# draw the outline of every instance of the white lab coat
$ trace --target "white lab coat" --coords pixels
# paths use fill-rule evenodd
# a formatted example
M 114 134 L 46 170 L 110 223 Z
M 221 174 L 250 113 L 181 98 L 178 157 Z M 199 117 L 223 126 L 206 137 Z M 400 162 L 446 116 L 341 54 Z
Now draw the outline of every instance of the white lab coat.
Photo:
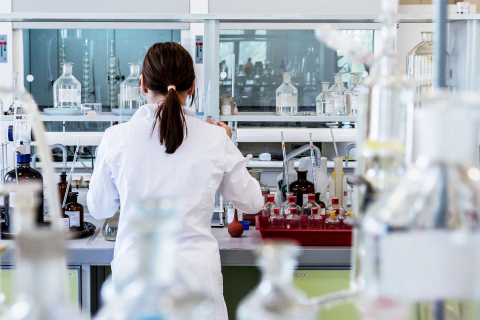
M 214 195 L 217 190 L 227 199 L 233 201 L 235 207 L 244 212 L 257 212 L 262 208 L 263 200 L 258 182 L 250 176 L 246 168 L 246 160 L 228 137 L 223 128 L 206 123 L 197 118 L 189 109 L 184 108 L 188 133 L 187 137 L 174 154 L 167 154 L 164 147 L 159 142 L 157 129 L 151 132 L 156 105 L 145 105 L 138 110 L 130 121 L 107 129 L 100 144 L 87 198 L 89 212 L 97 219 L 111 218 L 120 205 L 121 213 L 112 266 L 114 280 L 131 271 L 135 254 L 134 233 L 129 223 L 135 215 L 135 200 L 149 198 L 168 198 L 181 200 L 183 207 L 180 213 L 183 218 L 183 227 L 178 236 L 178 257 L 194 272 L 204 289 L 214 299 L 216 320 L 228 320 L 223 294 L 223 285 L 218 244 L 212 233 L 210 225 L 214 207 Z

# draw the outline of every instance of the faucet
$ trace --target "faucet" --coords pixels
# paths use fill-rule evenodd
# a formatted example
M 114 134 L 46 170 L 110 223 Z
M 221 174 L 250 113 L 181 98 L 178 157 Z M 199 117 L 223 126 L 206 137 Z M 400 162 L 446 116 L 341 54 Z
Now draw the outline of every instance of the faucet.
M 310 144 L 307 144 L 289 153 L 286 157 L 286 161 L 284 162 L 283 169 L 283 183 L 285 186 L 286 182 L 287 172 L 288 168 L 284 165 L 287 164 L 287 167 L 289 162 L 289 161 L 303 153 L 308 151 L 309 149 L 310 151 Z M 321 153 L 320 149 L 316 146 L 314 144 L 313 148 L 315 153 L 315 166 L 318 166 L 320 162 L 321 157 Z
M 345 157 L 346 163 L 345 167 L 348 167 L 349 160 L 349 156 L 351 149 L 356 148 L 356 144 L 352 143 L 353 144 L 348 145 L 346 149 L 346 155 Z
M 68 155 L 66 147 L 61 144 L 55 144 L 50 146 L 52 150 L 58 148 L 62 150 L 62 157 L 63 167 L 62 172 L 65 172 L 66 170 L 67 159 Z M 38 158 L 38 153 L 35 153 L 32 158 L 32 168 L 35 168 L 36 170 L 36 162 Z

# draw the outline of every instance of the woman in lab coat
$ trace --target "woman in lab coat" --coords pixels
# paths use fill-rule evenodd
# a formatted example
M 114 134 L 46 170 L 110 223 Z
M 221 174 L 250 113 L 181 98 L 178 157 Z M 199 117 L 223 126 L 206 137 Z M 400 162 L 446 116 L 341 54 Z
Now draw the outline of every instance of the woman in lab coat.
M 195 113 L 184 107 L 187 97 L 194 94 L 195 73 L 192 58 L 180 44 L 170 42 L 154 44 L 148 51 L 144 59 L 142 70 L 142 89 L 146 95 L 148 104 L 142 106 L 128 122 L 107 129 L 98 148 L 98 152 L 87 198 L 89 211 L 97 220 L 112 217 L 120 205 L 121 213 L 112 266 L 114 284 L 127 276 L 132 268 L 136 246 L 130 222 L 135 215 L 135 200 L 149 198 L 162 198 L 179 199 L 183 206 L 182 211 L 183 229 L 178 233 L 179 259 L 196 274 L 202 286 L 215 301 L 215 320 L 228 319 L 223 293 L 223 285 L 218 244 L 211 231 L 210 225 L 214 207 L 214 195 L 217 190 L 240 210 L 246 212 L 257 212 L 262 208 L 263 200 L 258 182 L 250 176 L 246 168 L 246 160 L 230 139 L 231 129 L 223 123 L 209 124 L 195 117 Z

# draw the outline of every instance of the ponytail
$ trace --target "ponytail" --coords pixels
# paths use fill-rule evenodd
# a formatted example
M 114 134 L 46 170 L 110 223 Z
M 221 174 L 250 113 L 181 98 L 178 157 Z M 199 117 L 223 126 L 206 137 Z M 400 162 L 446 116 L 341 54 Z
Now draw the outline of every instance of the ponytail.
M 155 120 L 152 129 L 153 132 L 157 122 L 159 123 L 158 135 L 161 144 L 165 146 L 167 154 L 172 154 L 179 148 L 187 134 L 187 130 L 184 112 L 183 113 L 181 102 L 175 89 L 169 89 L 164 101 L 155 112 Z

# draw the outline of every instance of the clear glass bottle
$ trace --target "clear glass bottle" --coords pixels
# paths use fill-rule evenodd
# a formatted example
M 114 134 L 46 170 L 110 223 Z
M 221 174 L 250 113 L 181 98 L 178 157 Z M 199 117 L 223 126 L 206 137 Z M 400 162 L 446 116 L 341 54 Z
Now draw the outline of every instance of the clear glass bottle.
M 330 82 L 321 82 L 322 87 L 322 91 L 316 98 L 316 112 L 317 116 L 328 116 L 335 115 L 335 111 L 334 106 L 333 99 L 330 93 L 329 92 L 329 86 Z
M 344 85 L 342 77 L 342 75 L 338 73 L 334 73 L 334 84 L 329 90 L 333 100 L 333 106 L 335 114 L 336 115 L 345 115 L 346 113 L 346 95 L 347 89 Z
M 73 63 L 69 62 L 65 62 L 62 66 L 63 74 L 53 83 L 54 101 L 54 108 L 80 108 L 81 104 L 81 85 L 79 81 L 72 75 Z
M 280 214 L 280 208 L 276 207 L 275 209 L 274 207 L 274 214 L 270 216 L 270 228 L 273 229 L 285 229 L 285 218 L 284 216 Z
M 340 228 L 342 229 L 344 227 L 343 222 L 345 218 L 346 211 L 345 210 L 339 203 L 339 198 L 338 196 L 334 196 L 333 198 L 332 196 L 332 204 L 326 207 L 326 211 L 329 212 L 335 212 L 337 218 L 340 222 Z
M 274 210 L 279 208 L 279 207 L 275 202 L 275 195 L 271 194 L 267 196 L 267 203 L 263 206 L 262 211 L 262 227 L 265 228 L 270 228 L 270 217 L 274 214 Z
M 353 229 L 353 213 L 352 211 L 348 211 L 346 217 L 345 215 L 344 225 L 344 229 Z
M 286 230 L 287 229 L 300 229 L 300 225 L 301 219 L 299 215 L 297 214 L 297 210 L 296 208 L 292 208 L 291 207 L 290 212 L 285 219 Z
M 224 208 L 225 212 L 226 225 L 228 226 L 229 224 L 233 222 L 235 213 L 235 208 L 232 201 L 227 201 Z
M 131 221 L 132 232 L 135 232 L 138 258 L 133 261 L 132 272 L 127 272 L 123 278 L 115 278 L 114 283 L 117 293 L 107 300 L 97 315 L 96 320 L 158 319 L 167 320 L 209 320 L 214 319 L 212 301 L 204 294 L 192 288 L 187 288 L 178 281 L 177 276 L 176 254 L 177 244 L 175 236 L 181 228 L 181 222 L 172 202 L 166 199 L 162 200 L 147 199 L 137 204 L 136 216 Z
M 428 95 L 432 94 L 433 86 L 434 68 L 434 54 L 433 49 L 434 45 L 433 40 L 433 32 L 421 32 L 422 41 L 411 50 L 407 55 L 407 75 L 411 81 L 422 82 L 415 85 L 416 92 L 423 95 Z
M 348 90 L 346 94 L 347 110 L 347 115 L 357 116 L 358 112 L 362 107 L 362 102 L 363 100 L 361 96 L 362 92 L 360 85 L 359 86 L 362 73 L 350 73 L 352 76 L 352 86 Z
M 315 201 L 315 194 L 308 194 L 307 201 L 303 206 L 302 208 L 301 217 L 301 228 L 304 229 L 308 229 L 308 218 L 312 215 L 312 211 L 315 207 L 317 210 L 317 214 L 320 207 Z
M 283 83 L 277 88 L 276 93 L 276 114 L 279 116 L 290 116 L 298 114 L 298 91 L 290 82 L 291 78 L 291 74 L 287 72 L 288 73 L 283 73 Z
M 257 263 L 262 272 L 261 280 L 258 286 L 243 299 L 240 304 L 237 311 L 237 320 L 312 320 L 316 319 L 317 309 L 308 304 L 308 300 L 305 294 L 295 287 L 293 280 L 294 270 L 297 264 L 296 259 L 300 252 L 298 247 L 289 242 L 268 242 L 257 250 Z
M 319 213 L 319 208 L 317 207 L 313 207 L 311 211 L 312 211 L 312 215 L 308 216 L 307 226 L 308 224 L 308 229 L 312 229 L 316 230 L 323 229 L 324 227 L 324 222 L 323 218 Z
M 120 106 L 124 109 L 137 109 L 143 104 L 143 100 L 141 96 L 140 85 L 140 64 L 132 62 L 128 64 L 130 69 L 130 74 L 120 85 L 120 97 L 122 105 Z
M 102 234 L 107 241 L 116 241 L 116 237 L 118 232 L 118 228 L 120 216 L 120 207 L 111 218 L 106 219 L 102 228 Z
M 301 207 L 296 204 L 296 197 L 292 195 L 294 194 L 290 192 L 288 193 L 287 194 L 287 200 L 282 204 L 281 209 L 281 214 L 286 218 L 290 213 L 291 208 L 294 208 L 298 211 L 296 212 L 301 212 Z
M 340 222 L 336 215 L 335 211 L 330 211 L 329 213 L 329 217 L 325 220 L 324 224 L 324 228 L 329 230 L 336 229 L 340 229 Z

